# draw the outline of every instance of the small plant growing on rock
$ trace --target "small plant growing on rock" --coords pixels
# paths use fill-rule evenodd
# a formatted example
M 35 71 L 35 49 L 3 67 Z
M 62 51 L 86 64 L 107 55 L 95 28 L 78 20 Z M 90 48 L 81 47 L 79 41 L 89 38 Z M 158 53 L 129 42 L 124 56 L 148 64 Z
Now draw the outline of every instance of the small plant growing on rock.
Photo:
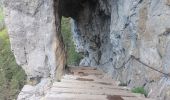
M 131 90 L 133 93 L 138 93 L 146 95 L 144 96 L 147 97 L 147 93 L 145 89 L 143 88 L 145 87 L 136 87 Z

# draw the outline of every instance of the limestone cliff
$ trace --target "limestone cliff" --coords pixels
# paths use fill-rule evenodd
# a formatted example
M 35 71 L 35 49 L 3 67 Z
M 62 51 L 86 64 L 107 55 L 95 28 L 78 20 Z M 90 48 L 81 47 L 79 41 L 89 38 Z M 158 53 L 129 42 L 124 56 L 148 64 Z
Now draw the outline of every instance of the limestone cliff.
M 170 37 L 169 39 L 170 15 L 170 11 L 169 0 L 85 0 L 79 3 L 79 10 L 72 8 L 76 13 L 75 14 L 66 15 L 73 18 L 73 33 L 74 39 L 78 52 L 83 52 L 85 57 L 81 62 L 80 65 L 91 66 L 97 66 L 101 68 L 106 72 L 112 75 L 114 79 L 116 79 L 126 84 L 131 87 L 140 86 L 144 86 L 148 91 L 148 97 L 157 97 L 161 100 L 166 98 L 168 100 L 169 96 L 167 87 L 170 85 L 169 81 L 169 77 L 151 69 L 146 66 L 148 65 L 165 73 L 169 75 L 170 65 L 169 61 L 170 57 L 169 55 L 170 53 L 169 45 Z M 69 8 L 65 7 L 65 13 L 69 14 Z M 132 58 L 133 56 L 140 60 L 143 63 L 141 63 L 137 60 Z M 75 5 L 77 4 L 71 3 L 69 5 Z M 145 65 L 141 64 L 144 63 Z
M 160 73 L 149 68 L 146 65 L 150 66 L 163 72 L 169 74 L 170 72 L 170 36 L 169 38 L 170 30 L 170 0 L 59 0 L 36 0 L 6 0 L 4 1 L 6 16 L 6 22 L 8 29 L 12 47 L 14 53 L 18 64 L 22 66 L 22 67 L 30 78 L 40 78 L 40 79 L 49 77 L 54 78 L 57 66 L 64 66 L 65 58 L 63 50 L 62 39 L 60 35 L 60 17 L 63 16 L 72 18 L 72 25 L 73 35 L 77 51 L 84 54 L 84 58 L 79 65 L 94 66 L 101 68 L 115 79 L 127 84 L 129 87 L 140 86 L 144 86 L 149 92 L 148 96 L 151 97 L 168 100 L 170 96 L 168 88 L 170 88 L 170 81 L 169 76 L 161 74 Z M 147 65 L 142 64 L 137 60 L 132 58 L 132 56 L 138 59 Z
M 65 51 L 62 39 L 60 32 L 60 23 L 61 15 L 59 11 L 59 0 L 8 0 L 4 0 L 5 20 L 7 27 L 10 39 L 11 44 L 11 48 L 15 56 L 17 63 L 24 69 L 28 79 L 28 85 L 25 85 L 23 89 L 18 98 L 19 100 L 21 99 L 28 98 L 38 100 L 39 95 L 43 95 L 47 88 L 50 86 L 51 80 L 58 79 L 62 72 L 61 72 L 63 67 L 65 63 Z M 25 89 L 28 93 L 24 93 Z

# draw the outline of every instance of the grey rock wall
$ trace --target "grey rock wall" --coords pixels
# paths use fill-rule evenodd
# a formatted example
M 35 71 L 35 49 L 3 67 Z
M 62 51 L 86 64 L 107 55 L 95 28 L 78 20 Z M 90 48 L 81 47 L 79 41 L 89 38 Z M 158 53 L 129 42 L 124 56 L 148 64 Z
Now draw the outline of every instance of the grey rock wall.
M 110 9 L 110 4 L 107 0 L 106 2 L 100 0 L 101 3 L 98 3 L 98 2 L 94 0 L 93 2 L 90 1 L 86 1 L 84 5 L 85 5 L 84 9 L 77 15 L 74 16 L 76 16 L 72 23 L 73 23 L 73 36 L 77 49 L 78 52 L 83 52 L 85 57 L 86 58 L 81 61 L 81 64 L 85 64 L 87 66 L 96 66 L 103 67 L 104 64 L 105 66 L 105 70 L 112 68 L 112 64 L 110 63 L 109 63 L 112 58 L 112 54 L 111 49 L 112 51 L 112 46 L 110 40 L 110 24 L 111 20 Z
M 4 0 L 4 2 L 5 20 L 9 35 L 11 44 L 11 49 L 14 54 L 15 57 L 17 62 L 24 70 L 27 76 L 28 80 L 28 85 L 25 86 L 18 97 L 18 100 L 39 100 L 41 95 L 43 95 L 46 91 L 47 87 L 50 86 L 51 81 L 55 79 L 59 79 L 59 76 L 61 76 L 62 72 L 61 72 L 65 63 L 65 50 L 63 44 L 62 38 L 60 35 L 60 22 L 61 14 L 59 14 L 59 0 L 8 0 Z
M 112 75 L 114 79 L 116 79 L 126 84 L 131 87 L 144 86 L 149 93 L 148 97 L 153 97 L 162 100 L 165 98 L 169 98 L 169 90 L 164 87 L 169 87 L 169 77 L 153 70 L 140 63 L 136 60 L 132 59 L 131 56 L 132 55 L 139 59 L 144 63 L 148 65 L 165 73 L 169 74 L 170 65 L 169 64 L 169 45 L 170 41 L 169 37 L 170 17 L 170 11 L 169 0 L 98 0 L 94 1 L 95 5 L 88 0 L 84 3 L 85 7 L 79 13 L 73 17 L 73 33 L 74 39 L 78 52 L 83 52 L 85 57 L 80 64 L 87 66 L 96 66 L 102 68 L 106 72 Z

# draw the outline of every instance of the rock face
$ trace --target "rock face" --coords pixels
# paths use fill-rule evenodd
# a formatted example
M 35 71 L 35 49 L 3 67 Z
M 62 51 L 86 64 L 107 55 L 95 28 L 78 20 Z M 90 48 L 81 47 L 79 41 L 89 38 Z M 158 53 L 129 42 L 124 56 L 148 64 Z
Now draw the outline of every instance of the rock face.
M 60 34 L 60 17 L 63 16 L 72 18 L 72 24 L 73 36 L 77 51 L 84 54 L 84 59 L 79 64 L 89 66 L 95 66 L 101 68 L 106 72 L 112 75 L 114 79 L 121 81 L 131 87 L 139 86 L 143 86 L 147 89 L 149 94 L 148 96 L 157 98 L 161 100 L 169 100 L 170 94 L 168 89 L 170 86 L 170 81 L 169 77 L 151 69 L 145 66 L 147 65 L 168 74 L 170 73 L 170 35 L 170 0 L 59 0 L 35 0 L 5 0 L 6 23 L 8 28 L 12 48 L 18 64 L 22 66 L 28 76 L 29 79 L 34 79 L 38 80 L 50 77 L 54 78 L 56 72 L 56 68 L 60 68 L 62 70 L 65 60 L 64 48 Z M 143 63 L 138 62 L 139 59 Z M 133 59 L 135 56 L 137 59 Z
M 29 84 L 34 85 L 35 92 L 27 91 L 24 87 L 23 92 L 27 92 L 23 95 L 20 95 L 18 99 L 21 100 L 28 96 L 26 93 L 28 92 L 30 98 L 37 98 L 36 100 L 38 100 L 39 95 L 43 94 L 43 90 L 47 84 L 48 83 L 50 83 L 49 77 L 53 80 L 56 76 L 57 74 L 57 78 L 58 80 L 60 75 L 61 77 L 61 72 L 63 67 L 65 63 L 65 50 L 63 44 L 62 38 L 60 35 L 60 24 L 61 14 L 59 14 L 59 0 L 6 0 L 4 1 L 5 19 L 10 39 L 11 45 L 12 50 L 15 56 L 17 62 L 25 71 L 27 75 Z M 30 86 L 25 86 L 28 87 Z
M 77 15 L 71 16 L 73 19 L 73 33 L 74 39 L 78 52 L 83 52 L 85 57 L 82 61 L 80 65 L 96 66 L 100 67 L 106 72 L 112 74 L 113 78 L 118 80 L 126 84 L 131 87 L 139 86 L 143 86 L 147 89 L 149 94 L 148 96 L 158 98 L 161 100 L 164 98 L 169 98 L 169 90 L 165 89 L 170 85 L 169 81 L 169 77 L 151 69 L 141 63 L 137 60 L 133 59 L 132 56 L 136 57 L 143 63 L 161 71 L 168 74 L 170 73 L 170 65 L 169 61 L 170 57 L 169 52 L 170 54 L 169 46 L 170 40 L 169 35 L 170 19 L 170 11 L 169 0 L 87 0 L 81 3 L 82 7 Z

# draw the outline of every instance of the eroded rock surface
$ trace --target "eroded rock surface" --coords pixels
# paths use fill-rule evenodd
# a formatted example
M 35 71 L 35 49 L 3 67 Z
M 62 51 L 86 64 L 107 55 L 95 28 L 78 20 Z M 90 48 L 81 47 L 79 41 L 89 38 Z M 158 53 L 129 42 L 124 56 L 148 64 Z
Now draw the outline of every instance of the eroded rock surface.
M 77 52 L 83 52 L 85 57 L 82 61 L 80 65 L 96 66 L 100 67 L 106 72 L 112 74 L 113 78 L 118 80 L 126 84 L 131 87 L 143 86 L 147 89 L 149 93 L 149 97 L 153 97 L 158 98 L 161 100 L 169 97 L 164 96 L 170 91 L 164 88 L 169 86 L 169 77 L 153 70 L 138 62 L 138 61 L 131 58 L 131 54 L 137 58 L 144 63 L 148 65 L 165 73 L 169 74 L 170 65 L 169 62 L 169 46 L 170 40 L 169 35 L 170 19 L 170 11 L 169 0 L 94 0 L 90 1 L 86 0 L 87 1 L 81 4 L 85 6 L 80 10 L 78 14 L 73 17 L 73 32 L 74 40 L 77 47 Z
M 54 0 L 56 1 L 50 0 L 5 0 L 4 3 L 5 16 L 5 20 L 7 27 L 10 39 L 11 44 L 11 48 L 15 56 L 17 63 L 23 68 L 27 75 L 28 79 L 28 84 L 33 85 L 35 93 L 33 91 L 27 92 L 26 91 L 24 95 L 21 94 L 18 99 L 21 100 L 29 99 L 32 100 L 31 98 L 36 98 L 35 100 L 38 100 L 38 96 L 40 96 L 46 91 L 40 91 L 44 89 L 47 84 L 49 81 L 49 83 L 56 78 L 56 77 L 61 76 L 61 71 L 57 73 L 57 69 L 62 70 L 63 67 L 65 63 L 65 50 L 63 45 L 62 38 L 60 35 L 60 20 L 61 14 L 59 14 L 59 0 Z M 48 81 L 48 82 L 44 82 L 44 81 Z M 29 95 L 27 98 L 27 94 Z

